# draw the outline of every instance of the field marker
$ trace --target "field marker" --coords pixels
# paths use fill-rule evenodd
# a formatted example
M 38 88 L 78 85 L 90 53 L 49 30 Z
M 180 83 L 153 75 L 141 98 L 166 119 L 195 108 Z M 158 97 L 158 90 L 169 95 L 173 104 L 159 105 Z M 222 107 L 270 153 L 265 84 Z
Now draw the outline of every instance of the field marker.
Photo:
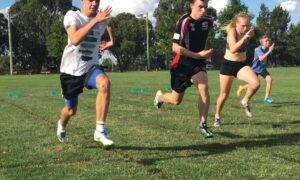
M 147 92 L 147 88 L 145 87 L 141 87 L 140 92 L 143 93 Z
M 8 91 L 7 94 L 8 97 L 13 97 L 14 96 L 14 92 L 12 91 Z
M 17 99 L 18 98 L 23 97 L 23 93 L 20 91 L 19 90 L 16 94 Z
M 137 92 L 137 88 L 133 87 L 131 87 L 130 90 L 131 93 L 136 93 Z
M 50 95 L 53 96 L 57 96 L 57 91 L 53 89 L 51 90 L 50 91 Z
M 171 86 L 170 85 L 166 85 L 165 88 L 166 91 L 171 91 Z

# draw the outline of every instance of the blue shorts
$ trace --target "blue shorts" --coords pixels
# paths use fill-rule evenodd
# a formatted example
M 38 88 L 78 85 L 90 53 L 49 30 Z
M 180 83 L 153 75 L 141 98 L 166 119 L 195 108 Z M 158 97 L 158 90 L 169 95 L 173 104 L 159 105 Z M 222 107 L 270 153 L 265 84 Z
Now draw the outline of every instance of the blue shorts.
M 65 98 L 65 105 L 70 108 L 73 108 L 77 106 L 78 104 L 78 95 L 77 97 L 69 98 Z
M 92 72 L 91 70 L 90 75 L 88 71 L 85 82 L 85 86 L 89 89 L 93 89 L 97 88 L 96 85 L 96 77 L 99 75 L 104 74 L 104 71 L 101 69 L 95 68 L 97 69 L 92 69 Z
M 98 75 L 105 74 L 103 69 L 101 69 L 97 66 L 92 66 L 94 67 L 91 67 L 87 74 L 85 76 L 84 81 L 82 77 L 79 77 L 73 76 L 72 81 L 67 82 L 65 83 L 69 85 L 65 87 L 67 89 L 63 89 L 64 93 L 65 101 L 66 106 L 73 108 L 77 106 L 78 104 L 78 96 L 82 91 L 83 87 L 85 86 L 89 89 L 93 89 L 97 88 L 96 85 L 96 78 Z M 73 87 L 72 82 L 74 85 L 74 87 L 81 87 L 81 91 L 75 91 L 80 93 L 72 93 L 72 95 L 67 95 L 66 96 L 67 92 L 72 92 Z M 74 78 L 79 79 L 75 81 L 74 82 Z M 82 84 L 80 85 L 77 84 Z

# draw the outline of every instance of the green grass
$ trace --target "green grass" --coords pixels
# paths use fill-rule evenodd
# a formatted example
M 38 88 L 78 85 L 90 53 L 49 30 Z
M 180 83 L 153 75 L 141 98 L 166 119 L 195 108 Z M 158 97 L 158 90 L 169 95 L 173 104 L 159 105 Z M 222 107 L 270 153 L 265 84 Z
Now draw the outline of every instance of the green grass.
M 112 83 L 112 92 L 111 103 L 107 121 L 107 126 L 116 145 L 113 149 L 105 150 L 93 141 L 93 133 L 95 126 L 95 91 L 84 90 L 79 99 L 78 114 L 68 123 L 68 144 L 60 144 L 56 138 L 56 126 L 60 110 L 65 103 L 60 95 L 59 75 L 5 76 L 0 76 L 0 179 L 227 179 L 299 179 L 300 175 L 299 167 L 300 161 L 299 147 L 300 143 L 299 92 L 299 68 L 278 68 L 269 70 L 274 80 L 271 96 L 275 102 L 271 104 L 263 104 L 265 82 L 260 78 L 262 87 L 253 98 L 251 103 L 254 117 L 250 119 L 246 117 L 243 110 L 239 108 L 239 99 L 235 95 L 236 88 L 243 83 L 235 80 L 228 100 L 224 108 L 222 117 L 223 125 L 219 128 L 211 127 L 216 136 L 211 139 L 204 139 L 196 129 L 198 124 L 197 99 L 197 91 L 193 86 L 187 90 L 181 106 L 164 105 L 160 110 L 153 109 L 153 98 L 157 89 L 164 89 L 169 83 L 170 76 L 168 72 L 146 72 L 108 73 Z M 208 124 L 212 127 L 216 100 L 219 90 L 218 71 L 208 71 L 211 101 Z M 7 91 L 22 92 L 24 97 L 7 97 Z M 58 96 L 50 96 L 52 88 L 58 92 Z M 138 88 L 137 93 L 130 93 L 130 87 Z M 141 93 L 140 87 L 147 87 L 147 92 Z

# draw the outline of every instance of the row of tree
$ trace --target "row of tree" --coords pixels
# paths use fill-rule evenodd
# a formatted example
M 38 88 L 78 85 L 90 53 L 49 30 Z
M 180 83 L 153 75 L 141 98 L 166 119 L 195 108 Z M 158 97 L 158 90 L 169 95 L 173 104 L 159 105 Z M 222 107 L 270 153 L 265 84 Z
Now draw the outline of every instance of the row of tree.
M 28 69 L 39 72 L 43 65 L 59 66 L 64 46 L 66 45 L 67 37 L 63 25 L 63 18 L 65 13 L 71 9 L 76 10 L 77 8 L 72 6 L 72 0 L 66 0 L 62 1 L 58 0 L 19 0 L 10 8 L 9 13 L 12 24 L 12 35 L 14 62 L 15 68 Z M 171 49 L 172 39 L 176 22 L 180 16 L 190 10 L 185 0 L 160 0 L 159 4 L 154 14 L 157 21 L 155 29 L 150 21 L 147 22 L 143 15 L 137 16 L 127 13 L 122 13 L 113 18 L 116 34 L 116 43 L 112 50 L 118 61 L 118 68 L 120 71 L 127 70 L 139 70 L 143 69 L 147 66 L 146 53 L 146 23 L 148 23 L 148 31 L 150 39 L 150 56 L 152 69 L 168 69 L 174 54 Z M 291 19 L 288 12 L 277 6 L 271 11 L 263 4 L 261 4 L 259 13 L 253 26 L 256 32 L 255 37 L 251 41 L 250 49 L 248 59 L 250 63 L 254 55 L 252 50 L 259 44 L 258 37 L 263 34 L 268 34 L 276 45 L 276 47 L 270 58 L 270 65 L 275 66 L 300 65 L 300 23 L 289 25 Z M 241 11 L 249 12 L 248 7 L 239 0 L 231 0 L 229 5 L 219 13 L 217 14 L 215 9 L 209 8 L 208 13 L 215 21 L 214 29 L 210 34 L 208 45 L 214 49 L 214 53 L 212 58 L 212 62 L 215 66 L 219 66 L 223 57 L 225 50 L 225 41 L 226 33 L 224 29 L 226 25 L 235 14 Z M 3 59 L 5 48 L 2 47 L 8 47 L 7 26 L 7 20 L 3 14 L 0 14 L 0 53 Z

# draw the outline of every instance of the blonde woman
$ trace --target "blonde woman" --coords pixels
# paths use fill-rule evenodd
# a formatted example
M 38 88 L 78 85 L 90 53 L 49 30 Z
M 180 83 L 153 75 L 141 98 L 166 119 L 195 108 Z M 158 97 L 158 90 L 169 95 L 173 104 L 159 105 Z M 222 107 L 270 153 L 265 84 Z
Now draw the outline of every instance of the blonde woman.
M 221 112 L 224 106 L 225 102 L 228 97 L 234 78 L 244 81 L 248 86 L 247 92 L 243 98 L 240 102 L 241 107 L 245 109 L 245 112 L 248 117 L 252 117 L 252 111 L 251 113 L 249 102 L 251 98 L 255 93 L 260 86 L 259 81 L 254 71 L 250 67 L 246 65 L 246 52 L 248 48 L 248 43 L 250 38 L 254 36 L 254 30 L 249 27 L 250 18 L 249 15 L 243 12 L 236 14 L 226 28 L 227 34 L 226 53 L 225 51 L 224 60 L 221 65 L 219 78 L 220 80 L 220 92 L 219 96 L 217 100 L 214 126 L 220 126 Z

